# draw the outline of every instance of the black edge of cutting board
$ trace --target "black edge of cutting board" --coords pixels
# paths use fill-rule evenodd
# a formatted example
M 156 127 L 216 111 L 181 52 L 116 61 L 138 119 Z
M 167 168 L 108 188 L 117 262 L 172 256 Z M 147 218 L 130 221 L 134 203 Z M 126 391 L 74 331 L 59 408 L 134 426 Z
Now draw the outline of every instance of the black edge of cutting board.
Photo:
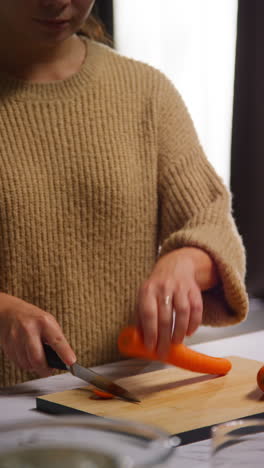
M 37 410 L 47 413 L 57 415 L 80 415 L 93 416 L 102 417 L 84 411 L 75 409 L 70 407 L 45 400 L 40 398 L 36 398 L 36 406 Z M 211 438 L 211 429 L 213 425 L 212 425 L 176 434 L 173 436 L 178 436 L 181 440 L 181 446 L 197 442 Z M 264 417 L 264 413 L 256 413 L 258 414 L 243 417 L 243 419 L 251 419 L 255 418 L 258 419 Z

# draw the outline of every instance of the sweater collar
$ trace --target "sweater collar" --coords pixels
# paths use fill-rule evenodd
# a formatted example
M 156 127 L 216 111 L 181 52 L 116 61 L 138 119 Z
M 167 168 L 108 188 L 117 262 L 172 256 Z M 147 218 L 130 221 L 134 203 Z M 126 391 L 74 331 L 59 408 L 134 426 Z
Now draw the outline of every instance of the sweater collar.
M 109 48 L 107 46 L 103 45 L 84 37 L 81 37 L 86 46 L 86 57 L 78 72 L 66 79 L 44 83 L 39 83 L 18 79 L 4 73 L 0 72 L 0 99 L 13 99 L 19 101 L 47 101 L 71 99 L 85 91 L 90 82 L 98 77 L 104 61 L 104 55 Z

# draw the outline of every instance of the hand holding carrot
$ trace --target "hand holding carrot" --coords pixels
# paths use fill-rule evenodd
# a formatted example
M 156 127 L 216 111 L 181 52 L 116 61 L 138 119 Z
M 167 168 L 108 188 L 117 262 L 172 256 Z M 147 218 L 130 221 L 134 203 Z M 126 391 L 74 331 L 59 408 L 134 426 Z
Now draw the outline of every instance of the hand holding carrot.
M 219 375 L 226 375 L 231 370 L 232 365 L 231 361 L 225 358 L 215 357 L 200 353 L 189 348 L 183 344 L 171 344 L 168 353 L 164 362 L 179 367 L 195 372 Z M 151 360 L 158 360 L 157 352 L 147 350 L 144 345 L 140 331 L 134 326 L 130 326 L 121 330 L 118 339 L 118 348 L 121 353 L 127 356 L 141 358 Z
M 201 323 L 203 308 L 201 291 L 211 288 L 217 284 L 218 278 L 214 263 L 207 253 L 197 248 L 186 247 L 174 251 L 161 257 L 156 264 L 150 276 L 142 285 L 138 293 L 137 316 L 139 326 L 143 334 L 145 346 L 150 350 L 156 350 L 160 360 L 167 355 L 171 343 L 177 344 L 182 342 L 185 336 L 189 336 L 193 334 Z M 175 325 L 173 331 L 173 311 L 175 311 Z
M 28 371 L 34 371 L 42 377 L 51 375 L 52 371 L 47 364 L 43 348 L 43 343 L 47 343 L 57 352 L 60 357 L 66 364 L 70 365 L 74 363 L 76 358 L 74 353 L 67 341 L 58 323 L 50 313 L 46 312 L 35 306 L 11 295 L 0 293 L 0 345 L 8 359 L 12 360 L 18 367 Z

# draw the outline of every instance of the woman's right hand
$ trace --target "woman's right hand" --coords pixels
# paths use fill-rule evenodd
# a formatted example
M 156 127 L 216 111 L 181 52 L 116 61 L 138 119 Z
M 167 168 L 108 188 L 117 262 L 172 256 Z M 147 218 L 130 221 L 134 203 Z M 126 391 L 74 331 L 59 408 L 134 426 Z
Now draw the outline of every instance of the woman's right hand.
M 49 313 L 44 311 L 36 306 L 16 297 L 4 293 L 0 293 L 0 345 L 8 359 L 24 370 L 36 372 L 41 377 L 45 377 L 52 374 L 52 370 L 48 367 L 43 348 L 43 343 L 49 344 L 66 364 L 71 365 L 76 361 L 76 357 L 72 349 L 68 343 L 56 319 Z

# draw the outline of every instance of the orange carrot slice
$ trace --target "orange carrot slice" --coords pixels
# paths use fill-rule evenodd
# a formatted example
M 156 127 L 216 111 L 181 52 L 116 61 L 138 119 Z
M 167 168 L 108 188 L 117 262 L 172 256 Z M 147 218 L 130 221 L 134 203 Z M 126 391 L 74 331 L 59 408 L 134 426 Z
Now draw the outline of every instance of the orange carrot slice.
M 171 344 L 169 352 L 166 359 L 163 362 L 189 370 L 193 372 L 220 375 L 224 375 L 228 373 L 232 366 L 231 362 L 227 359 L 209 356 L 192 350 L 183 344 Z M 135 357 L 152 360 L 160 360 L 156 352 L 157 351 L 150 351 L 145 348 L 142 337 L 138 329 L 132 325 L 122 330 L 118 338 L 118 345 L 119 351 L 123 354 L 131 357 Z
M 114 395 L 110 393 L 104 391 L 96 388 L 93 388 L 92 391 L 95 395 L 103 399 L 110 399 L 114 398 Z

